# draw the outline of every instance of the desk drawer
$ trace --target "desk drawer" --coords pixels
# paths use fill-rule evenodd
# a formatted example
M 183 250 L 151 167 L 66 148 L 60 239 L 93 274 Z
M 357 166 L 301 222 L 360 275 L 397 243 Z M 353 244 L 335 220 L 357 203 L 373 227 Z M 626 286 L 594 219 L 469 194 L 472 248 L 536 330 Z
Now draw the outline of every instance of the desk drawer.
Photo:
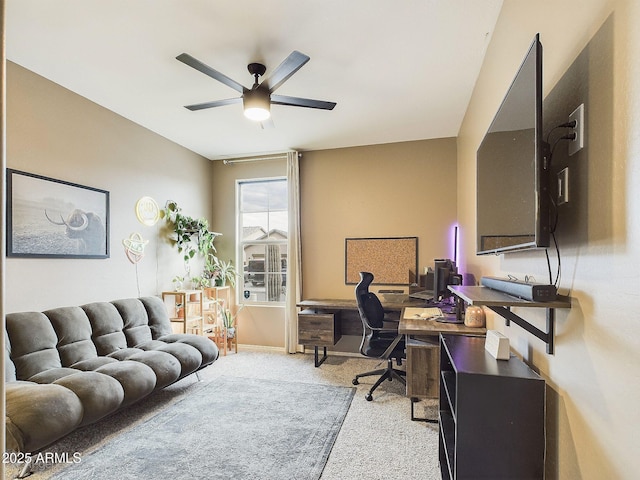
M 298 314 L 298 343 L 305 345 L 330 346 L 334 346 L 341 337 L 339 318 L 339 313 L 319 313 L 304 311 Z

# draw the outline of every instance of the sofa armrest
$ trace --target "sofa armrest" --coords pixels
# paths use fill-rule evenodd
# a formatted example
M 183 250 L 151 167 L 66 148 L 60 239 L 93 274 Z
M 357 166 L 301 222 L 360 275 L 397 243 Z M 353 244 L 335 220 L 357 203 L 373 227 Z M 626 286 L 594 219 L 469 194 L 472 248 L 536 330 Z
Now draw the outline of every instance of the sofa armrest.
M 63 386 L 51 384 L 39 384 L 23 381 L 5 383 L 6 409 L 6 450 L 18 452 L 34 452 L 54 442 L 74 430 L 81 423 L 83 416 L 83 407 L 81 401 L 75 393 Z

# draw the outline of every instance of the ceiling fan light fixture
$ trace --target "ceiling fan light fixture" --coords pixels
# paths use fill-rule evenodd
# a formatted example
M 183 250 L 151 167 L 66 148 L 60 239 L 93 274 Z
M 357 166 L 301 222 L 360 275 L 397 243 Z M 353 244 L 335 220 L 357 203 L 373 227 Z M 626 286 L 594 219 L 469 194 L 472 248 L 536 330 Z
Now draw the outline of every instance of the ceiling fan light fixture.
M 244 114 L 248 119 L 259 122 L 266 120 L 270 117 L 270 99 L 269 92 L 259 88 L 245 92 L 243 98 Z

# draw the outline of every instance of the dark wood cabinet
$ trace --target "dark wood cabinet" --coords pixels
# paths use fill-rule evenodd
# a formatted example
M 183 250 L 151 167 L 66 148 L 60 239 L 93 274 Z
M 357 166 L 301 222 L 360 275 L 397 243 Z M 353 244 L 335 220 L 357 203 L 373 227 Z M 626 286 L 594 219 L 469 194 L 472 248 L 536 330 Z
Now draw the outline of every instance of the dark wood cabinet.
M 321 313 L 310 310 L 305 310 L 298 313 L 298 343 L 304 345 L 310 345 L 314 346 L 314 352 L 315 366 L 317 367 L 321 365 L 327 357 L 327 347 L 335 345 L 341 337 L 341 333 L 340 312 L 329 313 L 327 312 Z M 323 356 L 320 360 L 318 353 L 318 347 L 323 347 Z
M 329 346 L 335 345 L 341 336 L 339 318 L 337 313 L 319 313 L 304 311 L 298 314 L 298 340 L 300 344 L 306 345 Z
M 437 342 L 437 336 L 425 337 L 418 337 L 412 336 L 406 339 L 406 369 L 407 373 L 406 378 L 407 383 L 406 388 L 406 392 L 407 396 L 413 399 L 430 398 L 438 398 L 439 394 L 439 346 Z
M 497 360 L 484 350 L 485 339 L 480 337 L 440 335 L 440 378 L 439 417 L 440 424 L 439 457 L 442 479 L 544 479 L 545 437 L 545 381 L 514 355 L 508 360 Z

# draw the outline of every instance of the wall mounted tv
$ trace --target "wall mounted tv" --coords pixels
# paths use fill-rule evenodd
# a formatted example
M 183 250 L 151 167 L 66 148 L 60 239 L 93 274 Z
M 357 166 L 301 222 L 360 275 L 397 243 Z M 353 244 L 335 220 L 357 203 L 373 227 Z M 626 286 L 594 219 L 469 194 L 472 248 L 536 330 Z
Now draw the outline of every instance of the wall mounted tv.
M 550 239 L 550 203 L 547 166 L 548 146 L 543 138 L 542 103 L 542 46 L 537 34 L 477 152 L 477 254 L 498 254 L 513 251 L 548 247 Z

